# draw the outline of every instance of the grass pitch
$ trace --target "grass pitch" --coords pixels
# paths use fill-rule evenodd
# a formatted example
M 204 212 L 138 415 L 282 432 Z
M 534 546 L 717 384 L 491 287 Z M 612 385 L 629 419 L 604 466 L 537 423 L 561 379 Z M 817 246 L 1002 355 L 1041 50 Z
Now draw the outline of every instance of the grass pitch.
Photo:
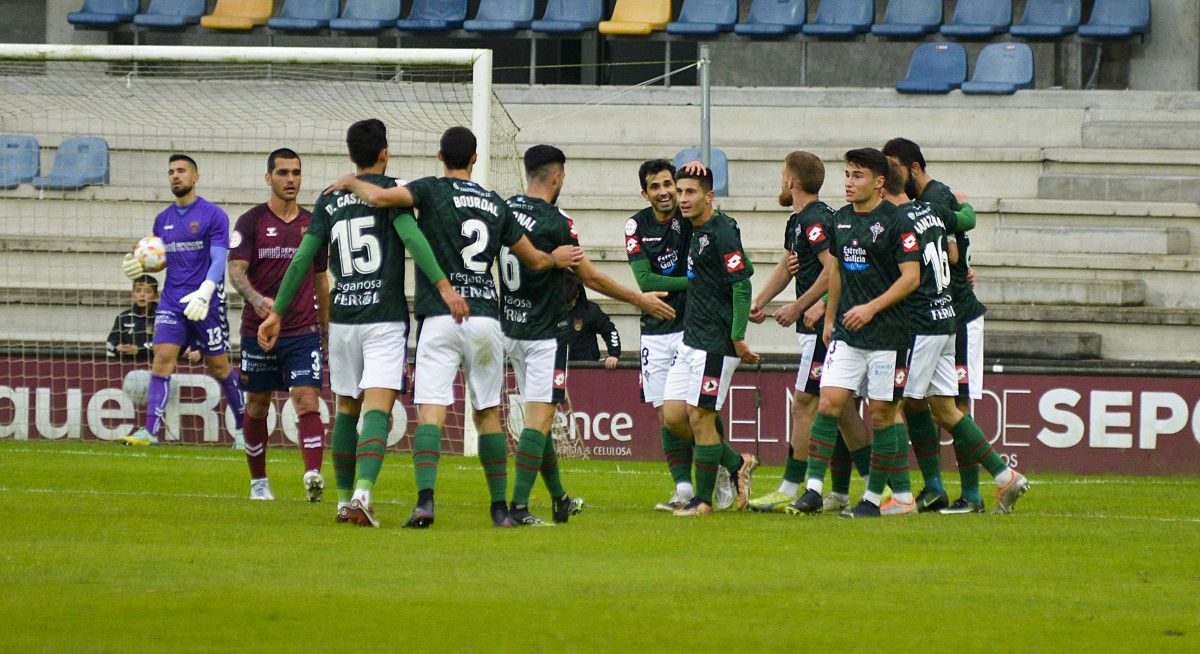
M 411 459 L 388 456 L 374 502 L 385 527 L 377 531 L 335 524 L 331 468 L 325 503 L 310 505 L 303 500 L 298 451 L 273 449 L 268 463 L 276 502 L 250 502 L 245 461 L 239 452 L 210 448 L 172 447 L 131 450 L 105 444 L 7 442 L 0 445 L 0 651 L 427 651 L 530 652 L 1087 651 L 1199 651 L 1200 636 L 1200 479 L 1038 476 L 1014 515 L 914 516 L 866 521 L 729 513 L 687 520 L 648 510 L 671 491 L 664 465 L 563 461 L 563 479 L 570 493 L 588 499 L 585 511 L 565 525 L 547 529 L 490 529 L 483 476 L 476 460 L 444 456 L 439 476 L 437 524 L 425 532 L 399 529 L 414 497 Z M 755 476 L 759 492 L 776 486 L 781 470 L 766 467 Z M 548 498 L 540 482 L 533 499 L 534 512 L 549 519 Z

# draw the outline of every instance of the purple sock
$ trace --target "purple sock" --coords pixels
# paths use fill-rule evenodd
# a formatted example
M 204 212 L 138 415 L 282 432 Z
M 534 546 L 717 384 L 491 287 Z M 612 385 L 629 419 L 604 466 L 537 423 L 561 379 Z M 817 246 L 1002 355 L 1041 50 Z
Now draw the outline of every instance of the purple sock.
M 168 399 L 170 377 L 152 374 L 148 389 L 147 416 L 145 428 L 149 433 L 156 436 L 160 426 Z
M 224 396 L 234 415 L 235 427 L 242 430 L 245 412 L 245 403 L 243 395 L 238 385 L 239 375 L 237 370 L 233 369 L 225 380 L 221 383 Z

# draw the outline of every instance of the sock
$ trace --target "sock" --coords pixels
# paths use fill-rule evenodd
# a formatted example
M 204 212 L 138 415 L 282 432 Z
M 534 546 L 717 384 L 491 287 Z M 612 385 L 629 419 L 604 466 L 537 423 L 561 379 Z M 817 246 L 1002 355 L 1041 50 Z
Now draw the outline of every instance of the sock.
M 357 428 L 358 416 L 338 412 L 335 417 L 332 433 L 331 445 L 338 499 L 339 503 L 347 503 L 351 500 L 354 484 L 356 466 Z
M 741 466 L 743 461 L 741 454 L 735 451 L 727 442 L 722 441 L 721 446 L 722 448 L 721 452 L 720 465 L 725 468 L 731 475 L 736 473 Z
M 541 466 L 542 457 L 545 450 L 547 436 L 539 431 L 531 428 L 525 428 L 521 433 L 515 458 L 515 478 L 512 500 L 514 506 L 524 507 L 528 505 L 530 493 L 535 482 Z
M 152 435 L 156 436 L 163 417 L 166 405 L 169 398 L 169 388 L 170 376 L 162 376 L 152 374 L 148 389 L 147 414 L 145 429 Z
M 868 477 L 867 493 L 875 497 L 873 502 L 878 503 L 878 499 L 890 478 L 891 467 L 896 451 L 896 432 L 893 424 L 880 429 L 873 430 L 873 439 L 871 447 L 870 470 Z
M 891 459 L 889 482 L 897 501 L 907 503 L 912 501 L 911 492 L 911 480 L 909 472 L 909 439 L 907 430 L 904 424 L 894 424 L 892 428 L 895 444 L 895 453 Z
M 961 487 L 961 497 L 977 504 L 982 503 L 982 498 L 979 483 L 979 466 L 974 464 L 962 466 L 960 463 L 959 472 Z M 956 446 L 956 459 L 958 454 L 958 450 Z
M 504 503 L 506 499 L 507 487 L 507 468 L 508 454 L 506 438 L 504 433 L 490 433 L 479 435 L 478 455 L 485 474 L 491 501 Z
M 548 491 L 553 498 L 560 498 L 567 494 L 561 482 L 559 467 L 555 449 L 553 436 L 548 434 L 540 468 L 541 475 Z
M 666 458 L 670 473 L 677 486 L 682 483 L 687 483 L 690 487 L 692 480 L 693 444 L 678 438 L 669 429 L 662 427 L 661 432 L 662 447 Z
M 866 478 L 869 476 L 871 460 L 872 448 L 870 444 L 859 449 L 850 452 L 850 456 L 854 466 L 861 477 Z
M 251 479 L 257 479 L 266 478 L 266 453 L 268 437 L 267 417 L 255 418 L 247 416 L 244 424 L 245 452 Z
M 911 444 L 926 488 L 939 492 L 945 492 L 940 475 L 940 459 L 938 430 L 933 421 L 931 412 L 927 409 L 921 412 L 907 415 L 908 432 L 911 437 Z
M 221 384 L 223 394 L 234 415 L 235 427 L 238 429 L 243 429 L 245 410 L 245 402 L 243 394 L 238 384 L 239 376 L 237 369 L 231 369 L 230 373 Z
M 994 477 L 1008 469 L 1007 465 L 991 446 L 982 431 L 970 416 L 965 416 L 950 430 L 954 440 L 955 451 L 961 466 L 982 464 Z
M 793 484 L 797 486 L 804 483 L 806 476 L 808 463 L 806 459 L 797 459 L 790 455 L 785 464 L 783 478 L 784 482 Z
M 413 451 L 413 460 L 417 487 L 418 491 L 427 490 L 433 490 L 435 486 L 441 447 L 441 430 L 436 424 L 419 424 L 414 432 Z
M 321 420 L 319 412 L 310 412 L 299 416 L 298 423 L 298 429 L 302 452 L 303 464 L 306 471 L 314 470 L 321 471 L 324 448 L 324 426 Z M 249 419 L 247 419 L 245 431 L 249 431 Z
M 838 418 L 833 416 L 817 413 L 814 418 L 810 434 L 807 471 L 808 480 L 807 487 L 819 493 L 822 492 L 825 474 L 831 460 L 837 438 Z
M 676 484 L 676 494 L 682 499 L 686 501 L 691 499 L 695 494 L 695 490 L 692 483 L 690 481 L 686 482 L 681 482 Z M 689 478 L 690 476 L 690 469 L 689 471 Z
M 831 494 L 835 494 L 848 497 L 849 493 L 853 463 L 848 447 L 840 430 L 837 434 L 834 450 L 830 462 L 831 488 Z
M 377 480 L 382 467 L 388 432 L 388 414 L 381 410 L 371 410 L 364 415 L 362 431 L 359 435 L 356 450 L 355 497 L 360 497 L 359 491 L 364 491 L 369 502 L 369 494 Z
M 717 472 L 717 468 L 720 464 L 723 452 L 722 443 L 717 445 L 695 446 L 696 490 L 695 497 L 707 503 L 712 504 Z

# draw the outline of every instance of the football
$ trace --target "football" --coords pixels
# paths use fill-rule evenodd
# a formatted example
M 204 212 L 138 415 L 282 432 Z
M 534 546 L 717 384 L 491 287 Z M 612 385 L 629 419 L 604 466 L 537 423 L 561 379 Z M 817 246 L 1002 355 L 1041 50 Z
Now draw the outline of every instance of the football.
M 142 266 L 143 270 L 147 272 L 158 272 L 164 269 L 166 265 L 166 253 L 164 243 L 158 236 L 147 236 L 139 241 L 133 251 L 134 256 Z

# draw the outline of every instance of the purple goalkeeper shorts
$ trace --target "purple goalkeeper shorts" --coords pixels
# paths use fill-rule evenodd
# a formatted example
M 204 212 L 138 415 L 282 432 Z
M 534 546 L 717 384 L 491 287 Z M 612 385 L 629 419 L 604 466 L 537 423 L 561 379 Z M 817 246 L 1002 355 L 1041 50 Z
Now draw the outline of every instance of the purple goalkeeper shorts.
M 229 331 L 225 308 L 222 303 L 211 307 L 208 315 L 201 321 L 188 320 L 181 311 L 158 309 L 156 313 L 153 344 L 165 343 L 176 344 L 182 348 L 191 347 L 206 356 L 218 355 L 229 351 Z

